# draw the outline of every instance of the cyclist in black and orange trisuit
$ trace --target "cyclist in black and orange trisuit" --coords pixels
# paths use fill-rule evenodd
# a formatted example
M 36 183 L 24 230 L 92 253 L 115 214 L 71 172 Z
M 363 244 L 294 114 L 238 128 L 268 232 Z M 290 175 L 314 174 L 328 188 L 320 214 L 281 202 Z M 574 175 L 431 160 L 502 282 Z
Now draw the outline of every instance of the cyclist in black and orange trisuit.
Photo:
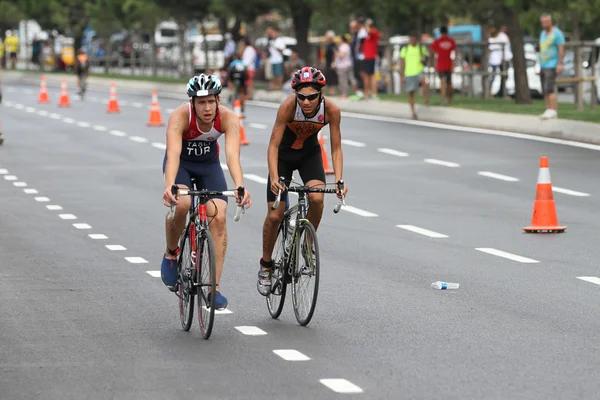
M 78 51 L 74 69 L 76 74 L 77 74 L 78 80 L 79 95 L 83 97 L 86 87 L 85 81 L 82 86 L 82 78 L 88 79 L 89 71 L 89 59 L 87 55 L 84 50 L 80 48 Z
M 297 169 L 305 186 L 325 188 L 325 175 L 318 136 L 319 131 L 329 124 L 334 173 L 336 182 L 342 182 L 343 160 L 340 125 L 341 117 L 340 107 L 323 96 L 323 89 L 326 84 L 326 79 L 320 70 L 307 66 L 297 71 L 293 76 L 291 86 L 295 92 L 285 99 L 278 110 L 268 149 L 268 163 L 269 173 L 267 187 L 268 212 L 263 227 L 263 255 L 260 261 L 257 286 L 259 293 L 264 296 L 269 295 L 270 291 L 273 262 L 271 258 L 277 235 L 277 230 L 284 214 L 285 202 L 281 202 L 276 210 L 271 210 L 279 189 L 286 190 L 279 183 L 279 177 L 284 177 L 286 182 L 290 180 L 294 171 Z M 324 198 L 324 193 L 309 193 L 309 205 L 308 218 L 316 230 L 322 217 Z M 337 193 L 339 198 L 348 192 L 344 183 L 342 191 Z

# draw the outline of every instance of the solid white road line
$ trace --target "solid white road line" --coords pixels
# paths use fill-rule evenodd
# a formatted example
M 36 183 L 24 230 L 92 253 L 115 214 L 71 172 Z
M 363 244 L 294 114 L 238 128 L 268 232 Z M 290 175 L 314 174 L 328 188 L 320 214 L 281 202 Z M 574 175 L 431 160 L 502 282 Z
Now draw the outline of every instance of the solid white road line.
M 343 144 L 355 147 L 359 147 L 361 148 L 366 147 L 366 144 L 364 143 L 346 139 L 343 139 L 341 140 L 342 144 Z
M 479 175 L 487 177 L 501 180 L 505 181 L 514 182 L 519 181 L 519 179 L 514 177 L 509 176 L 495 173 L 487 171 L 479 171 L 478 173 Z
M 266 335 L 268 333 L 257 327 L 253 326 L 237 326 L 236 329 L 245 335 L 256 336 L 262 335 Z
M 553 192 L 556 192 L 569 195 L 580 197 L 586 197 L 590 196 L 590 194 L 582 192 L 580 192 L 568 189 L 567 189 L 554 186 L 552 188 Z
M 539 261 L 535 260 L 525 257 L 506 252 L 492 248 L 474 248 L 476 250 L 493 255 L 500 257 L 506 258 L 511 260 L 523 263 L 539 263 Z
M 92 228 L 89 224 L 83 223 L 74 223 L 73 226 L 77 229 L 83 230 L 86 229 L 90 229 Z
M 443 234 L 432 231 L 422 228 L 411 225 L 395 225 L 399 228 L 423 235 L 433 238 L 448 238 L 448 236 Z
M 125 257 L 125 259 L 129 262 L 133 264 L 139 264 L 148 263 L 148 261 L 141 257 Z
M 340 393 L 362 393 L 363 391 L 361 388 L 353 384 L 345 379 L 321 379 L 320 382 L 335 392 Z
M 403 152 L 392 149 L 386 148 L 378 148 L 377 150 L 382 153 L 383 153 L 400 157 L 407 157 L 410 155 L 407 153 Z
M 122 251 L 127 249 L 124 246 L 120 245 L 106 245 L 105 247 L 110 250 L 113 251 Z
M 161 276 L 161 271 L 146 271 L 149 275 L 155 278 L 160 278 Z
M 92 239 L 98 240 L 103 239 L 108 239 L 108 237 L 106 235 L 102 234 L 89 234 L 88 236 Z
M 266 185 L 268 181 L 266 178 L 253 174 L 243 174 L 244 178 Z
M 444 166 L 453 168 L 460 167 L 460 165 L 456 163 L 452 162 L 434 159 L 424 159 L 425 162 L 428 163 L 436 165 Z
M 78 218 L 75 215 L 71 214 L 59 214 L 59 216 L 61 219 L 68 220 L 73 220 Z
M 274 353 L 279 356 L 283 359 L 287 361 L 305 361 L 310 360 L 310 358 L 296 350 L 288 349 L 282 349 L 280 350 L 273 350 Z
M 62 207 L 59 205 L 48 205 L 45 207 L 49 210 L 54 211 L 58 210 L 62 210 Z
M 576 277 L 579 279 L 587 282 L 592 283 L 599 285 L 600 285 L 600 279 L 599 277 L 591 276 L 583 276 L 579 277 Z

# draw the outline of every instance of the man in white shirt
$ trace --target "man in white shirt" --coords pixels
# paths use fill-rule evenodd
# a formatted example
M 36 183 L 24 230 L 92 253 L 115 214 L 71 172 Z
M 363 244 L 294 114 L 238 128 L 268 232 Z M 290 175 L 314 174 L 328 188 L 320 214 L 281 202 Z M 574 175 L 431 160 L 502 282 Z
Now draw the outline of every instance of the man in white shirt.
M 256 59 L 258 55 L 256 51 L 247 37 L 242 38 L 242 60 L 246 68 L 247 73 L 246 92 L 246 98 L 248 99 L 252 97 L 253 81 L 255 74 Z
M 285 50 L 286 46 L 285 42 L 280 36 L 278 29 L 273 27 L 269 27 L 266 32 L 269 39 L 268 45 L 269 59 L 272 71 L 272 78 L 269 85 L 270 90 L 277 90 L 281 89 L 283 85 L 284 66 L 284 60 L 282 52 Z

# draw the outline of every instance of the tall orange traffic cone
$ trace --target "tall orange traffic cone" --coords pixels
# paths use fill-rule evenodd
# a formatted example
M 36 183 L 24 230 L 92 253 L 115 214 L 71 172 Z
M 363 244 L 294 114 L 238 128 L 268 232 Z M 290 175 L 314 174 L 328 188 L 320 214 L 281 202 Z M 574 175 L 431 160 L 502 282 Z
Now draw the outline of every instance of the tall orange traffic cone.
M 58 106 L 61 107 L 70 107 L 70 99 L 68 93 L 67 85 L 66 80 L 65 78 L 62 78 L 61 85 L 61 93 Z
M 241 113 L 241 105 L 240 101 L 236 99 L 234 102 L 234 111 L 238 116 L 240 123 L 240 144 L 243 145 L 247 145 L 251 143 L 247 140 L 247 139 L 245 131 L 245 128 L 243 124 L 243 117 Z
M 149 126 L 164 126 L 161 115 L 160 106 L 159 108 L 158 100 L 157 91 L 153 89 L 152 96 L 152 100 L 150 112 L 149 120 L 147 124 Z
M 528 233 L 561 233 L 565 231 L 567 227 L 558 225 L 557 215 L 553 195 L 549 169 L 549 165 L 547 157 L 541 157 L 536 192 L 536 196 L 531 225 L 522 229 Z
M 50 102 L 49 95 L 46 82 L 46 78 L 47 77 L 43 76 L 41 78 L 40 91 L 38 99 L 38 103 L 48 103 Z
M 324 169 L 326 174 L 334 174 L 334 171 L 330 168 L 328 160 L 328 156 L 326 151 L 325 148 L 325 143 L 324 139 L 322 135 L 322 131 L 321 130 L 318 134 L 318 141 L 320 145 L 321 149 L 322 160 L 323 166 Z
M 116 86 L 115 82 L 111 82 L 110 87 L 109 100 L 107 108 L 107 113 L 119 113 L 120 109 L 119 104 L 117 99 Z

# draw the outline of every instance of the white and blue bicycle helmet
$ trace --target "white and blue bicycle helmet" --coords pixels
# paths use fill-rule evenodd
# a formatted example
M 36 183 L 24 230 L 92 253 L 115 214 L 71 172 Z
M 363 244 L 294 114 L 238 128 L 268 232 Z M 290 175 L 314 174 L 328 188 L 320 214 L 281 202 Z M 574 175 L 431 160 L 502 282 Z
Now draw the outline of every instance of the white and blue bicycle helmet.
M 199 74 L 201 75 L 194 76 L 188 81 L 186 94 L 191 98 L 212 95 L 219 95 L 222 90 L 222 85 L 219 79 L 215 75 L 211 75 Z

